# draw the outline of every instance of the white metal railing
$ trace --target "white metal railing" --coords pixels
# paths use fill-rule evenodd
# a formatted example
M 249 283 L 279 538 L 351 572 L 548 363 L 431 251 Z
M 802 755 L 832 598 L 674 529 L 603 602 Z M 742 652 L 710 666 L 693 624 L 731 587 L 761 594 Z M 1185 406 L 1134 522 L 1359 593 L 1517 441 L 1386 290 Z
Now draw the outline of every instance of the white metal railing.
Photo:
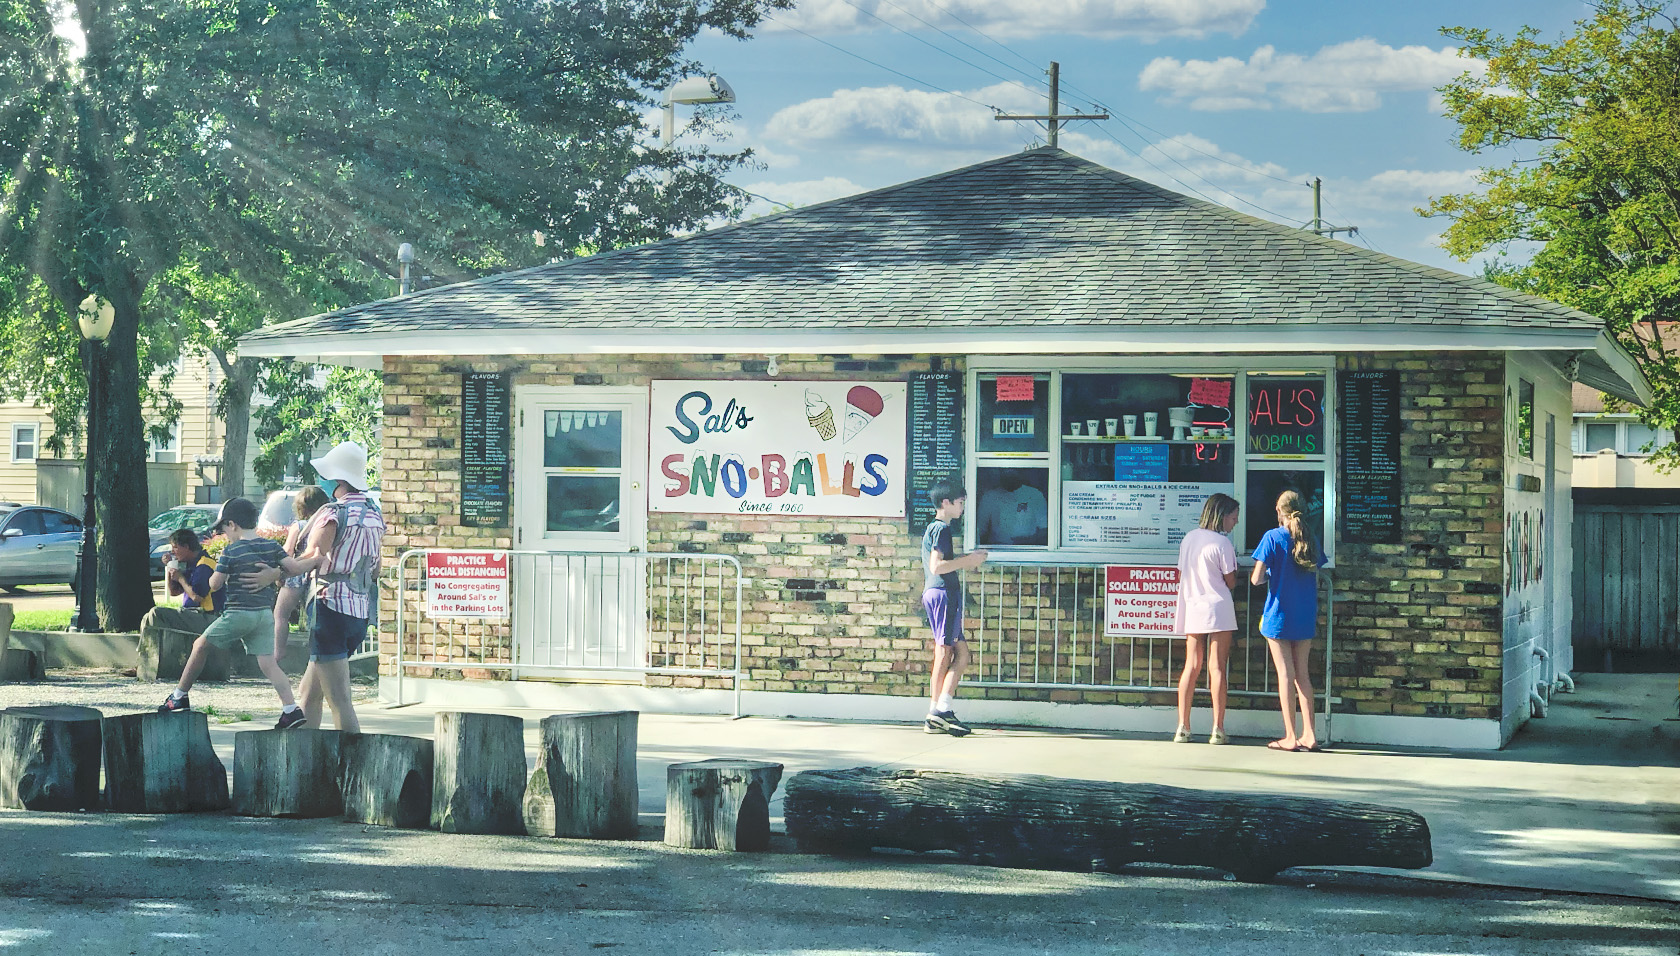
M 395 636 L 387 654 L 394 662 L 396 703 L 404 704 L 403 681 L 409 668 L 424 667 L 451 670 L 504 670 L 514 677 L 621 676 L 661 675 L 729 679 L 734 693 L 734 715 L 740 717 L 742 576 L 739 561 L 728 554 L 567 552 L 470 549 L 413 549 L 400 556 L 395 573 Z M 510 564 L 508 615 L 494 618 L 435 618 L 427 613 L 425 555 L 436 552 L 508 555 Z
M 1105 564 L 988 564 L 965 574 L 966 614 L 978 620 L 971 670 L 964 683 L 978 686 L 1152 692 L 1175 691 L 1184 660 L 1182 635 L 1105 635 Z M 1238 625 L 1228 672 L 1231 696 L 1273 696 L 1278 691 L 1267 643 L 1258 629 L 1266 588 L 1249 584 L 1250 567 L 1240 567 L 1235 598 Z M 1334 587 L 1330 570 L 1319 575 L 1322 654 L 1314 673 L 1328 732 L 1333 698 L 1330 678 L 1334 644 Z

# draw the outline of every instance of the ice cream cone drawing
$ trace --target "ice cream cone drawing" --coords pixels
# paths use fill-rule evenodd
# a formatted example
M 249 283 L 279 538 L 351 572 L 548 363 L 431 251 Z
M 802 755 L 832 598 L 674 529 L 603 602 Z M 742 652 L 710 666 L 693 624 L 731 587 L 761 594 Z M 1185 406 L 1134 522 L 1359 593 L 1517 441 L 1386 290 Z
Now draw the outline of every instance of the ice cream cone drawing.
M 824 441 L 832 439 L 837 432 L 831 405 L 813 391 L 807 390 L 805 394 L 805 407 L 808 421 Z
M 850 389 L 847 395 L 847 409 L 845 413 L 844 439 L 848 442 L 873 421 L 883 410 L 883 399 L 877 391 L 866 386 L 859 385 Z

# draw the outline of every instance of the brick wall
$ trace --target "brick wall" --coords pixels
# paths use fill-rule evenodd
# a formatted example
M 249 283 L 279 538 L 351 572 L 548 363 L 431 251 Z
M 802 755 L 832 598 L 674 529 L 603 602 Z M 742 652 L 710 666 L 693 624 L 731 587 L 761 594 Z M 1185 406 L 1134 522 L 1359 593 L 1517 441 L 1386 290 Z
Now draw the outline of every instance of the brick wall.
M 1335 691 L 1343 700 L 1339 710 L 1364 714 L 1500 719 L 1501 696 L 1503 481 L 1503 356 L 1437 352 L 1426 357 L 1350 356 L 1338 362 L 1342 369 L 1399 370 L 1401 385 L 1403 511 L 1401 544 L 1339 544 L 1336 574 Z
M 1340 368 L 1399 370 L 1402 390 L 1403 543 L 1396 545 L 1340 545 L 1336 575 L 1335 689 L 1344 711 L 1415 716 L 1499 717 L 1500 701 L 1502 478 L 1501 357 L 1435 353 L 1425 357 L 1347 356 Z M 928 661 L 917 542 L 903 520 L 650 513 L 647 520 L 649 552 L 709 551 L 735 555 L 743 569 L 742 633 L 749 690 L 917 696 L 925 693 Z M 710 379 L 765 376 L 764 359 L 716 356 L 589 356 L 464 363 L 430 358 L 387 361 L 383 485 L 392 530 L 387 539 L 387 562 L 406 547 L 513 547 L 509 530 L 460 527 L 459 375 L 466 371 L 512 370 L 519 385 L 645 386 L 654 379 Z M 782 379 L 898 380 L 932 367 L 929 356 L 789 356 L 778 360 Z M 484 661 L 466 677 L 505 677 L 510 644 L 504 629 L 459 627 L 428 633 L 429 644 Z M 1170 704 L 1171 692 L 986 687 L 965 692 L 993 698 L 1124 704 Z M 1090 617 L 1090 595 L 1067 599 L 1034 596 L 1043 613 Z M 728 686 L 706 677 L 649 676 L 654 686 Z M 1114 666 L 1072 647 L 1065 660 L 1099 670 Z M 1275 708 L 1275 697 L 1232 698 L 1232 707 Z M 1165 642 L 1138 659 L 1169 670 Z M 411 669 L 417 676 L 455 676 L 448 672 Z M 1312 666 L 1321 674 L 1322 640 Z

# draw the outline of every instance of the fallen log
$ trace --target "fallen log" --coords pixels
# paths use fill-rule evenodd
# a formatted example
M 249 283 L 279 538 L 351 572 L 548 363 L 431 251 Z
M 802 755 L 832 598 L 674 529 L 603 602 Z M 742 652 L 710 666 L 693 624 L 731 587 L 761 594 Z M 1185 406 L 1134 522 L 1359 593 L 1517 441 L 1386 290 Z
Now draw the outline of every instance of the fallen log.
M 93 708 L 74 706 L 13 707 L 0 711 L 0 807 L 44 811 L 72 811 L 97 808 L 100 802 L 101 736 L 101 712 Z
M 527 785 L 522 805 L 527 832 L 535 836 L 604 839 L 636 837 L 638 830 L 639 795 L 636 764 L 638 713 L 632 711 L 554 715 L 542 720 L 537 765 Z
M 431 808 L 432 825 L 441 832 L 522 835 L 526 833 L 522 805 L 527 776 L 522 719 L 515 716 L 442 711 L 434 716 L 434 767 Z
M 667 796 L 664 844 L 675 847 L 750 852 L 769 850 L 769 802 L 782 776 L 782 764 L 748 759 L 716 758 L 709 760 L 669 765 L 667 776 Z
M 1433 862 L 1426 820 L 1412 810 L 1295 796 L 1247 794 L 1024 775 L 977 776 L 946 772 L 860 768 L 802 772 L 789 781 L 783 810 L 788 833 L 805 852 L 856 853 L 882 847 L 921 851 L 953 851 L 971 862 L 992 866 L 1104 872 L 1141 862 L 1204 866 L 1228 871 L 1243 881 L 1264 882 L 1288 867 L 1322 865 L 1422 868 Z
M 226 769 L 213 750 L 208 731 L 208 718 L 203 712 L 189 711 L 180 713 L 143 713 L 104 718 L 103 725 L 103 747 L 105 766 L 105 805 L 110 811 L 134 813 L 171 813 L 227 810 L 230 802 Z
M 348 822 L 424 830 L 430 825 L 434 764 L 434 746 L 431 740 L 398 734 L 344 734 L 340 745 L 342 768 L 343 815 Z
M 313 818 L 340 816 L 342 811 L 340 732 L 311 729 L 246 731 L 235 734 L 235 747 L 232 804 L 234 814 L 259 817 Z

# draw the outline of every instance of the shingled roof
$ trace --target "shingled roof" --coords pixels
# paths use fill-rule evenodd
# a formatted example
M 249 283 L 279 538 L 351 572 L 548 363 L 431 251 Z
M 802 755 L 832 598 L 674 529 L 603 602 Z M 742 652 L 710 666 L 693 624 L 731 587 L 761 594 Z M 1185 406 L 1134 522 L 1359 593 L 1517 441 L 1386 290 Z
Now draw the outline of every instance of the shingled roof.
M 1166 336 L 1199 338 L 1205 351 L 1237 350 L 1261 337 L 1306 349 L 1333 329 L 1417 347 L 1450 347 L 1446 341 L 1518 333 L 1534 348 L 1579 349 L 1602 334 L 1603 323 L 1594 316 L 1471 277 L 1366 250 L 1168 191 L 1057 149 L 1036 149 L 903 184 L 683 237 L 523 270 L 348 308 L 259 330 L 241 338 L 243 354 L 323 357 L 603 350 L 601 343 L 638 339 L 644 351 L 716 351 L 733 345 L 752 351 L 880 351 L 880 339 L 973 352 L 1011 348 L 1010 339 L 1088 335 L 1092 350 L 1111 351 Z M 871 338 L 871 348 L 845 348 L 861 336 Z

